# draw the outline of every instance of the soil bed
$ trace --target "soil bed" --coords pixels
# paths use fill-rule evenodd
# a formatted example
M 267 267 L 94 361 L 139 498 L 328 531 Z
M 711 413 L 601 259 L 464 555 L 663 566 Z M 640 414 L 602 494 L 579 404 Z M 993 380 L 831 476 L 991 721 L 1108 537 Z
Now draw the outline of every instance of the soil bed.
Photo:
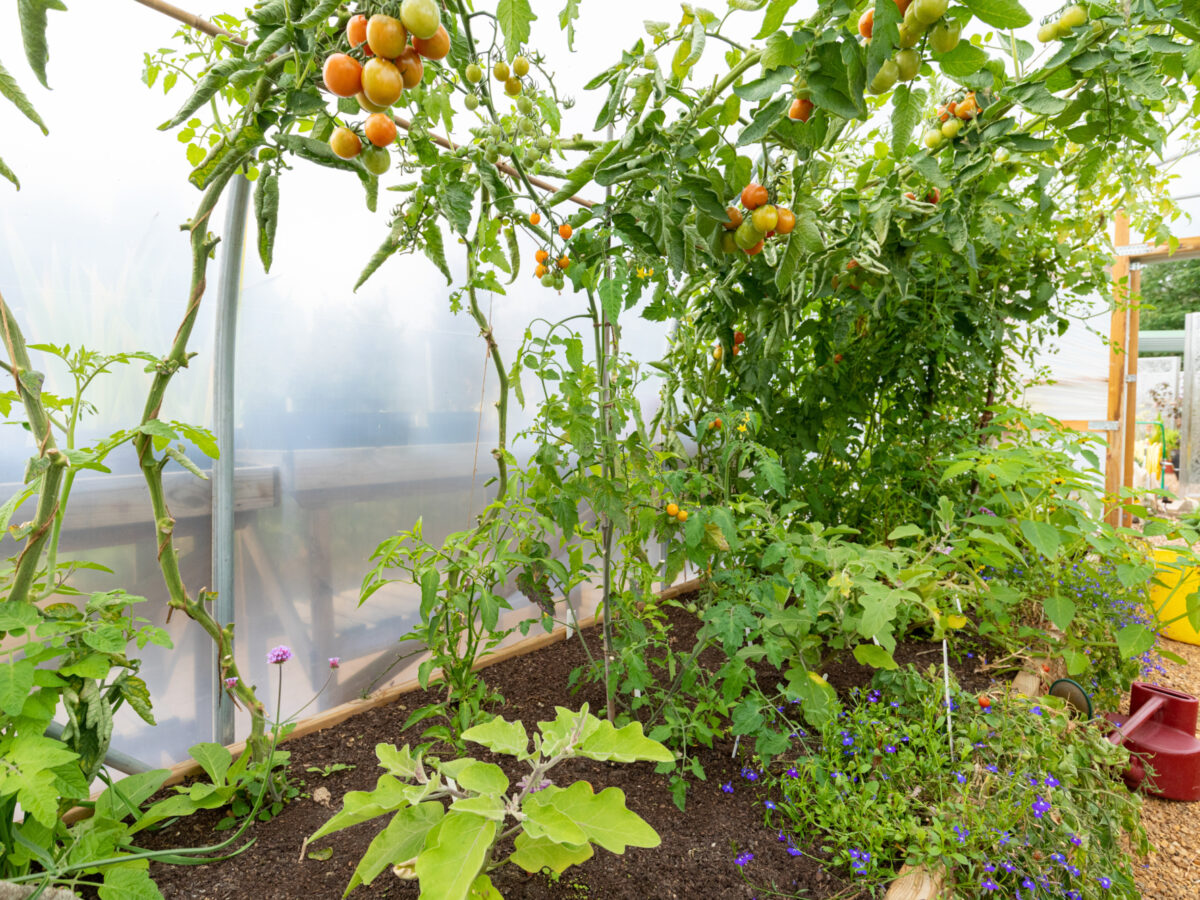
M 689 787 L 686 812 L 679 811 L 670 798 L 667 776 L 655 774 L 653 764 L 616 765 L 582 760 L 564 760 L 552 775 L 560 784 L 586 778 L 598 790 L 612 785 L 625 791 L 628 806 L 653 825 L 663 842 L 654 849 L 629 848 L 623 856 L 597 849 L 594 858 L 553 880 L 544 874 L 529 875 L 509 864 L 493 873 L 493 881 L 505 898 L 668 900 L 672 898 L 747 898 L 779 894 L 814 899 L 868 896 L 812 856 L 789 856 L 777 833 L 764 825 L 763 790 L 739 776 L 750 759 L 744 747 L 735 759 L 731 739 L 698 754 L 708 778 Z M 334 727 L 289 742 L 291 779 L 304 783 L 304 793 L 271 822 L 254 824 L 245 835 L 256 840 L 250 849 L 228 862 L 199 866 L 152 866 L 151 873 L 166 898 L 289 900 L 293 898 L 339 898 L 367 846 L 388 820 L 387 816 L 323 838 L 308 849 L 332 848 L 329 860 L 300 859 L 302 842 L 339 809 L 345 792 L 372 789 L 380 772 L 374 750 L 377 743 L 418 744 L 422 725 L 400 731 L 409 712 L 434 698 L 420 691 L 354 717 Z M 511 720 L 519 717 L 531 731 L 559 705 L 575 709 L 586 700 L 594 712 L 604 709 L 603 687 L 591 684 L 570 695 L 565 688 L 570 672 L 587 661 L 577 636 L 534 653 L 497 664 L 482 674 L 506 700 L 496 711 Z M 201 812 L 144 841 L 147 847 L 201 846 L 221 839 L 225 833 L 211 831 L 224 811 Z M 874 672 L 846 654 L 824 667 L 830 682 L 842 694 L 868 684 Z M 371 885 L 356 888 L 353 898 L 416 898 L 419 886 L 384 872 Z M 924 668 L 941 662 L 940 643 L 910 641 L 897 648 L 896 661 Z M 670 613 L 673 644 L 690 648 L 697 621 L 680 608 Z M 974 690 L 989 682 L 970 657 L 951 664 L 963 686 Z M 510 757 L 494 757 L 474 745 L 470 755 L 499 763 L 514 781 L 525 772 Z M 355 766 L 324 777 L 306 770 L 337 763 Z M 755 857 L 744 872 L 733 862 L 736 854 L 748 851 Z M 599 636 L 595 628 L 583 632 L 596 654 Z M 733 794 L 722 793 L 720 785 L 733 780 L 737 788 Z

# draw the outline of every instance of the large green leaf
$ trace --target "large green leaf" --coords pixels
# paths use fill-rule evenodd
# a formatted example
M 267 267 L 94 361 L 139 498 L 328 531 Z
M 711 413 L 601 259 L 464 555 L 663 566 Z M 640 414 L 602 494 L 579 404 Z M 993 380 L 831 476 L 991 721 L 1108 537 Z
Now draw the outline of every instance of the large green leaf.
M 1154 646 L 1156 639 L 1156 635 L 1143 625 L 1134 623 L 1119 630 L 1116 635 L 1118 650 L 1122 658 L 1130 658 L 1146 652 Z
M 455 778 L 460 787 L 481 794 L 503 794 L 509 788 L 509 780 L 500 767 L 495 764 L 475 761 L 470 765 L 462 769 Z
M 1043 600 L 1043 606 L 1047 616 L 1059 630 L 1065 632 L 1068 628 L 1076 613 L 1076 604 L 1069 599 L 1057 594 L 1053 594 Z
M 415 859 L 422 850 L 430 830 L 440 822 L 445 812 L 441 802 L 430 801 L 400 810 L 383 830 L 374 838 L 358 864 L 347 886 L 344 896 L 361 884 L 369 884 L 388 866 L 409 862 Z
M 343 808 L 308 838 L 310 843 L 325 835 L 391 812 L 409 804 L 410 787 L 389 774 L 379 776 L 375 789 L 371 791 L 350 791 L 343 797 Z
M 9 716 L 18 716 L 34 684 L 34 663 L 22 659 L 7 663 L 0 663 L 0 711 Z
M 791 102 L 791 96 L 785 93 L 760 109 L 754 116 L 750 124 L 744 128 L 737 140 L 737 146 L 744 146 L 758 141 L 766 136 L 774 125 L 780 121 Z
M 98 889 L 98 894 L 101 900 L 163 900 L 163 896 L 150 876 L 146 866 L 145 860 L 124 866 L 105 869 L 103 886 Z
M 551 807 L 572 823 L 592 842 L 614 853 L 623 853 L 627 846 L 656 847 L 662 841 L 651 826 L 625 806 L 625 794 L 618 788 L 610 787 L 596 795 L 588 782 L 579 781 L 562 790 L 546 789 L 526 799 L 522 809 Z
M 641 761 L 672 762 L 675 758 L 672 752 L 662 744 L 644 736 L 641 722 L 632 722 L 618 729 L 605 720 L 599 720 L 599 726 L 576 747 L 576 755 L 597 761 L 628 762 Z
M 499 0 L 496 9 L 496 19 L 504 36 L 506 54 L 510 60 L 520 52 L 521 46 L 529 40 L 531 23 L 538 17 L 533 13 L 529 0 Z
M 859 644 L 854 649 L 853 654 L 856 660 L 861 664 L 877 668 L 892 670 L 899 668 L 891 653 L 882 647 L 874 644 Z
M 522 832 L 515 838 L 515 851 L 509 856 L 508 861 L 533 874 L 547 868 L 556 873 L 562 873 L 568 866 L 581 864 L 590 858 L 594 852 L 590 843 L 572 844 L 559 843 L 546 837 L 531 837 L 527 832 Z
M 1061 537 L 1058 529 L 1048 523 L 1031 520 L 1022 520 L 1019 524 L 1021 533 L 1037 552 L 1049 559 L 1057 558 L 1061 545 Z
M 962 78 L 973 74 L 983 68 L 988 59 L 987 54 L 981 49 L 973 45 L 969 41 L 961 40 L 950 52 L 942 54 L 934 54 L 934 58 L 944 73 L 952 77 Z
M 995 27 L 1005 29 L 1024 27 L 1032 22 L 1032 17 L 1017 0 L 963 0 L 965 6 L 977 17 L 984 22 Z
M 46 69 L 48 58 L 48 45 L 46 36 L 47 22 L 47 11 L 52 10 L 65 11 L 67 8 L 61 0 L 17 0 L 18 14 L 26 56 L 30 66 L 41 84 L 48 88 Z
M 522 721 L 509 722 L 498 716 L 489 722 L 469 728 L 462 735 L 462 739 L 479 744 L 495 752 L 515 756 L 522 756 L 528 751 L 529 739 Z
M 471 887 L 487 860 L 496 832 L 497 822 L 470 813 L 450 812 L 428 833 L 424 849 L 417 858 L 415 869 L 420 881 L 421 897 L 427 900 L 467 900 Z
M 209 742 L 203 742 L 189 748 L 189 753 L 200 765 L 213 783 L 219 785 L 224 783 L 226 774 L 232 762 L 232 755 L 229 750 L 220 744 Z
M 254 208 L 258 231 L 258 252 L 265 272 L 269 272 L 273 259 L 273 247 L 278 220 L 279 194 L 279 175 L 272 172 L 260 176 L 256 184 L 254 199 Z
M 45 135 L 49 133 L 47 127 L 15 80 L 4 67 L 0 64 L 0 94 L 10 100 L 23 114 L 37 125 Z
M 891 146 L 893 155 L 898 159 L 905 157 L 915 128 L 920 121 L 926 98 L 924 90 L 913 91 L 906 83 L 896 88 L 893 98 L 893 108 L 891 118 Z

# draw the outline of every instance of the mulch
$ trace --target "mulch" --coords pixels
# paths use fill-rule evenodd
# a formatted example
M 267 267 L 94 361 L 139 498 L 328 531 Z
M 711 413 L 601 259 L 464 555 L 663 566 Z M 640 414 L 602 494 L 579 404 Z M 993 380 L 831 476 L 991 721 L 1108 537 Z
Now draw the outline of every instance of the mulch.
M 739 777 L 750 757 L 744 744 L 735 755 L 733 740 L 721 740 L 697 753 L 707 777 L 690 785 L 684 812 L 670 798 L 668 776 L 655 774 L 653 763 L 613 764 L 576 759 L 563 761 L 551 774 L 559 785 L 586 778 L 598 790 L 612 786 L 623 790 L 629 807 L 647 820 L 663 839 L 654 849 L 629 848 L 622 856 L 597 848 L 594 858 L 556 878 L 507 865 L 493 873 L 493 881 L 506 900 L 584 900 L 672 900 L 676 898 L 749 898 L 775 896 L 845 899 L 872 896 L 821 863 L 819 848 L 809 848 L 812 855 L 791 856 L 764 819 L 765 790 Z M 421 724 L 406 732 L 400 730 L 410 711 L 435 699 L 429 692 L 417 692 L 354 717 L 335 727 L 288 742 L 291 778 L 304 782 L 303 794 L 268 823 L 255 823 L 244 836 L 255 840 L 249 850 L 226 862 L 197 866 L 152 865 L 151 873 L 166 898 L 281 900 L 339 898 L 371 840 L 389 819 L 382 817 L 319 840 L 309 850 L 330 848 L 333 854 L 325 861 L 301 857 L 302 842 L 336 812 L 346 791 L 372 789 L 380 772 L 374 750 L 377 743 L 419 743 Z M 587 659 L 578 637 L 486 669 L 482 676 L 505 698 L 497 713 L 522 720 L 531 733 L 538 721 L 553 718 L 555 705 L 577 708 L 586 700 L 595 713 L 604 710 L 603 687 L 589 684 L 573 694 L 566 690 L 569 674 Z M 225 813 L 209 810 L 180 821 L 144 841 L 150 847 L 202 846 L 225 836 L 211 828 Z M 828 680 L 842 695 L 869 683 L 874 671 L 845 654 L 823 667 Z M 352 898 L 416 898 L 419 886 L 385 871 L 370 885 L 355 889 Z M 923 668 L 941 661 L 940 643 L 910 641 L 897 648 L 896 660 Z M 689 648 L 698 623 L 680 607 L 671 609 L 672 644 Z M 965 658 L 952 665 L 965 688 L 978 689 L 990 680 L 974 666 L 977 660 Z M 525 772 L 510 757 L 495 757 L 479 746 L 470 755 L 500 764 L 514 783 Z M 355 767 L 322 777 L 307 770 L 337 763 Z M 734 863 L 736 854 L 752 852 L 754 862 L 743 870 Z M 583 633 L 596 653 L 600 636 L 591 628 Z M 720 785 L 733 780 L 738 786 L 733 794 L 721 792 Z

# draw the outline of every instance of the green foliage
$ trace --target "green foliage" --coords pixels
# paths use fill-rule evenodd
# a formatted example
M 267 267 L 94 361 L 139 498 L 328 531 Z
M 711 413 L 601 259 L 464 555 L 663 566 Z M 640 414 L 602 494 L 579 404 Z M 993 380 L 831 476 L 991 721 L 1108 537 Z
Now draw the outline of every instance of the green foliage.
M 626 808 L 624 792 L 612 787 L 595 793 L 590 783 L 581 780 L 562 788 L 545 777 L 563 759 L 574 757 L 612 762 L 670 761 L 673 754 L 660 744 L 645 737 L 636 722 L 619 729 L 589 714 L 586 703 L 577 713 L 557 706 L 555 720 L 540 723 L 532 748 L 522 723 L 497 718 L 464 731 L 461 738 L 528 764 L 530 772 L 514 787 L 499 766 L 465 757 L 446 761 L 380 743 L 375 750 L 387 774 L 380 776 L 376 790 L 348 792 L 341 810 L 306 841 L 306 846 L 328 834 L 387 814 L 393 817 L 372 842 L 345 890 L 348 895 L 358 884 L 369 884 L 389 865 L 402 878 L 419 879 L 422 895 L 454 900 L 475 896 L 498 896 L 487 874 L 507 860 L 532 874 L 547 869 L 556 874 L 593 856 L 593 844 L 615 853 L 624 853 L 627 846 L 655 847 L 660 838 L 644 820 Z M 515 849 L 505 860 L 494 857 L 501 837 L 514 837 Z M 510 817 L 516 823 L 503 830 Z
M 844 717 L 831 722 L 796 748 L 794 764 L 769 787 L 781 795 L 767 818 L 798 848 L 814 843 L 833 855 L 856 882 L 890 882 L 905 864 L 946 870 L 956 898 L 980 898 L 1021 889 L 1023 879 L 1034 879 L 1044 890 L 1091 898 L 1138 893 L 1127 851 L 1144 855 L 1150 847 L 1138 819 L 1141 799 L 1125 789 L 1116 776 L 1128 763 L 1128 752 L 1109 743 L 1099 728 L 1073 722 L 1059 699 L 1043 698 L 1037 702 L 1018 696 L 993 699 L 985 709 L 974 695 L 952 685 L 953 753 L 949 745 L 941 675 L 936 669 L 923 675 L 910 668 L 877 674 L 872 691 L 856 694 Z
M 1179 330 L 1184 328 L 1186 313 L 1200 311 L 1200 260 L 1188 260 L 1147 267 L 1142 272 L 1139 319 L 1142 330 Z

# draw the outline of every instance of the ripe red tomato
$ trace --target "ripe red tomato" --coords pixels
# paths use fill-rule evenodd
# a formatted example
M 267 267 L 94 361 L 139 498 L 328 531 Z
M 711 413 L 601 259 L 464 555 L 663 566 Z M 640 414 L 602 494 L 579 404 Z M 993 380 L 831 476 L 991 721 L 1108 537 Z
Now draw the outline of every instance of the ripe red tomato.
M 367 40 L 367 16 L 360 14 L 351 17 L 347 25 L 347 38 L 351 47 L 357 47 L 362 44 Z
M 990 698 L 985 695 L 981 695 L 978 699 L 979 706 L 984 709 L 990 708 L 991 704 Z
M 377 14 L 371 16 L 366 25 L 366 37 L 369 48 L 378 56 L 388 59 L 394 59 L 402 53 L 408 41 L 408 33 L 400 20 L 387 15 Z
M 763 248 L 764 243 L 761 239 L 757 244 L 745 251 L 750 256 L 754 256 L 760 254 Z M 735 346 L 735 353 L 737 348 Z
M 756 183 L 751 183 L 746 186 L 741 193 L 741 200 L 744 207 L 748 210 L 753 210 L 768 202 L 768 193 L 765 187 Z
M 736 331 L 734 335 L 734 344 L 739 345 L 745 343 L 746 337 L 745 333 L 741 331 Z
M 417 53 L 426 58 L 433 60 L 442 60 L 448 55 L 450 48 L 450 39 L 445 26 L 439 25 L 437 31 L 431 38 L 424 39 L 413 36 L 413 46 Z
M 397 126 L 390 116 L 384 113 L 376 113 L 369 116 L 364 123 L 364 134 L 371 143 L 378 147 L 385 147 L 394 142 L 397 132 Z
M 330 92 L 340 97 L 352 97 L 362 89 L 363 67 L 359 62 L 346 54 L 336 53 L 326 59 L 323 69 L 323 80 Z

